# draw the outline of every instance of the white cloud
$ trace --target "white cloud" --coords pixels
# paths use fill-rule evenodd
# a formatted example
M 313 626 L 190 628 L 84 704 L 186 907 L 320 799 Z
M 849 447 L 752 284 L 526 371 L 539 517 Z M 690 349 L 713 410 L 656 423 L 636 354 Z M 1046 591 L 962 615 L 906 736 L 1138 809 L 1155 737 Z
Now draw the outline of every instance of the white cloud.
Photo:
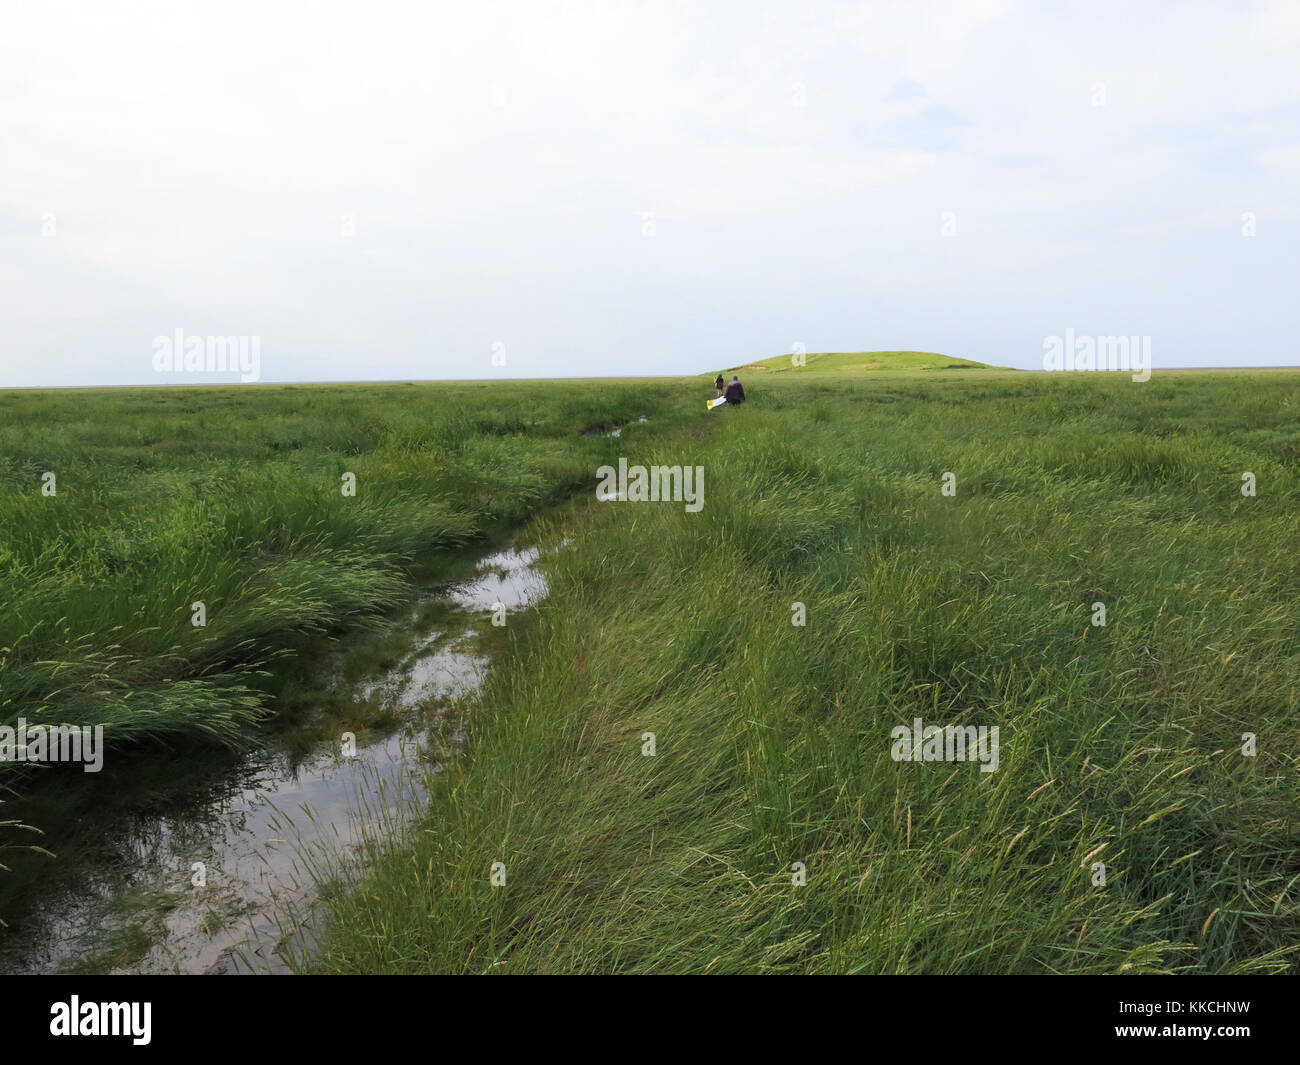
M 1222 266 L 1259 281 L 1256 350 L 1270 351 L 1295 324 L 1277 320 L 1281 244 L 1235 240 L 1189 277 L 1187 249 L 1249 209 L 1268 217 L 1270 241 L 1295 232 L 1298 19 L 1295 4 L 1150 9 L 1108 3 L 1075 10 L 1004 3 L 517 3 L 40 4 L 15 7 L 0 46 L 0 276 L 8 298 L 0 313 L 0 383 L 62 382 L 88 351 L 117 352 L 91 380 L 150 380 L 133 362 L 153 334 L 176 327 L 265 336 L 267 377 L 358 377 L 381 365 L 402 376 L 486 375 L 491 341 L 509 340 L 511 373 L 694 371 L 702 348 L 752 357 L 821 335 L 828 347 L 924 346 L 1014 363 L 1022 334 L 1069 305 L 1125 313 L 1136 285 L 1160 290 L 1159 264 L 1177 272 L 1187 314 L 1213 334 Z M 957 212 L 958 237 L 939 238 L 939 212 Z M 1193 340 L 1185 361 L 1217 361 Z M 1184 328 L 1154 315 L 1144 333 Z M 656 214 L 656 236 L 642 237 L 644 211 Z M 39 235 L 47 213 L 57 216 L 57 237 Z M 1093 107 L 1091 86 L 1105 82 L 1106 105 Z M 341 235 L 342 215 L 355 217 L 356 236 Z

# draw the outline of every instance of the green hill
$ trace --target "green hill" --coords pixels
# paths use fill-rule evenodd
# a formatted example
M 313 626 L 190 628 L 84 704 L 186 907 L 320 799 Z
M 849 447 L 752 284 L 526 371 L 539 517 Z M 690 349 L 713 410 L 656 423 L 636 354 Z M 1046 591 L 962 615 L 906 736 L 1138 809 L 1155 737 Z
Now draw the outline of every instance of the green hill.
M 805 366 L 793 367 L 791 354 L 776 356 L 729 368 L 723 372 L 736 373 L 743 371 L 765 371 L 778 372 L 794 370 L 801 372 L 844 373 L 862 371 L 892 371 L 966 369 L 1003 369 L 974 361 L 951 357 L 936 353 L 911 351 L 877 351 L 850 353 L 810 353 L 805 356 Z

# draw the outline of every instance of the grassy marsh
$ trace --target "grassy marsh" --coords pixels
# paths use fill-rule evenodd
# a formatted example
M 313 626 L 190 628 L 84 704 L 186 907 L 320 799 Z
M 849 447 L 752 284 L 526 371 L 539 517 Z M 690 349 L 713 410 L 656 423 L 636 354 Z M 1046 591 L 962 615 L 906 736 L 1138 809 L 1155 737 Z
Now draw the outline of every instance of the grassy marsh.
M 422 832 L 378 862 L 359 888 L 336 903 L 335 934 L 319 967 L 336 972 L 1294 972 L 1300 933 L 1296 680 L 1300 673 L 1300 571 L 1292 561 L 1300 514 L 1300 377 L 1284 373 L 1162 374 L 1142 385 L 1117 374 L 1067 378 L 964 370 L 950 375 L 798 378 L 749 383 L 750 403 L 703 417 L 679 437 L 624 451 L 632 462 L 704 465 L 707 505 L 696 515 L 675 504 L 608 503 L 588 509 L 570 550 L 548 563 L 551 597 L 517 637 L 467 723 L 467 746 L 434 793 Z M 1001 768 L 892 761 L 889 730 L 913 721 L 1001 726 Z M 506 886 L 490 885 L 491 863 L 505 864 Z M 1245 471 L 1257 475 L 1258 495 L 1241 495 Z M 1258 755 L 1242 756 L 1244 732 L 1257 735 Z M 943 473 L 956 473 L 956 496 L 940 493 Z M 807 625 L 792 626 L 793 603 L 806 604 Z M 1094 602 L 1107 604 L 1107 624 L 1092 625 Z M 805 863 L 807 885 L 793 885 L 793 863 Z M 1097 860 L 1106 863 L 1106 886 L 1092 883 Z

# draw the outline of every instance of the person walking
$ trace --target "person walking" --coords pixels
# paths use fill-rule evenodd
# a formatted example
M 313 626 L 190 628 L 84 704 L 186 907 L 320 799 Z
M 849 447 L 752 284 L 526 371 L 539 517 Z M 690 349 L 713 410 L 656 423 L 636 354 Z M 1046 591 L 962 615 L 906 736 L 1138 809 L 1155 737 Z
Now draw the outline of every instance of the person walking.
M 715 381 L 715 388 L 718 396 L 723 396 L 725 385 L 723 376 L 720 372 Z

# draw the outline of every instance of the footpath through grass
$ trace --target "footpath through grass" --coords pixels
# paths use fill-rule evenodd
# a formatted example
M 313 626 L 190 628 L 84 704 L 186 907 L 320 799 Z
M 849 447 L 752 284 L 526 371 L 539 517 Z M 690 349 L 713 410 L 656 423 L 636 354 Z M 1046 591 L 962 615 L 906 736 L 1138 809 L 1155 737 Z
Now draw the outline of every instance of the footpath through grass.
M 511 619 L 512 646 L 468 720 L 468 747 L 439 780 L 426 820 L 339 903 L 322 970 L 350 972 L 1277 972 L 1295 969 L 1300 940 L 1300 722 L 1297 718 L 1300 496 L 1300 377 L 1285 373 L 1160 375 L 1141 385 L 1121 375 L 1065 378 L 963 371 L 946 375 L 754 380 L 746 406 L 699 416 L 678 434 L 616 441 L 629 463 L 704 466 L 706 505 L 593 501 L 572 524 L 573 546 L 548 562 L 552 595 L 536 613 Z M 893 761 L 892 728 L 923 722 L 1000 727 L 1000 764 Z M 703 406 L 697 382 L 677 386 L 683 403 Z M 1255 734 L 1256 756 L 1243 756 L 1243 732 Z M 1257 495 L 1241 494 L 1245 472 L 1255 474 Z

